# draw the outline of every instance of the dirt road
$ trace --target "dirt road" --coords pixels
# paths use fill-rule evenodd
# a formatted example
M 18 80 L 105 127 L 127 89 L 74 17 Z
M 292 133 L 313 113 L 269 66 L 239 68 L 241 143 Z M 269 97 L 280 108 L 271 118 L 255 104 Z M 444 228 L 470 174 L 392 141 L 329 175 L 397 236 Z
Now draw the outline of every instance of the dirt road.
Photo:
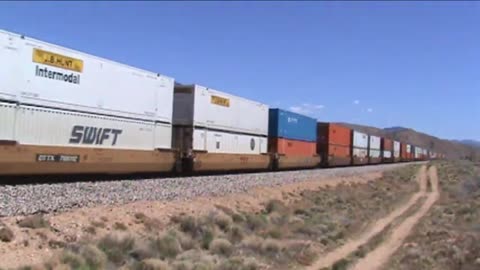
M 427 199 L 419 210 L 407 218 L 393 230 L 392 234 L 377 248 L 356 264 L 353 268 L 353 270 L 376 270 L 381 268 L 389 259 L 392 254 L 401 246 L 403 242 L 410 233 L 415 225 L 429 210 L 439 197 L 437 169 L 433 166 L 429 168 L 429 176 L 432 190 L 428 195 Z
M 311 270 L 316 270 L 331 266 L 337 261 L 347 256 L 369 241 L 373 237 L 381 232 L 396 219 L 401 216 L 423 196 L 425 196 L 427 187 L 427 170 L 426 165 L 423 165 L 418 172 L 416 177 L 420 187 L 420 190 L 411 197 L 408 202 L 398 207 L 387 216 L 377 221 L 365 232 L 355 239 L 352 239 L 345 244 L 338 248 L 322 256 L 313 264 L 306 269 Z

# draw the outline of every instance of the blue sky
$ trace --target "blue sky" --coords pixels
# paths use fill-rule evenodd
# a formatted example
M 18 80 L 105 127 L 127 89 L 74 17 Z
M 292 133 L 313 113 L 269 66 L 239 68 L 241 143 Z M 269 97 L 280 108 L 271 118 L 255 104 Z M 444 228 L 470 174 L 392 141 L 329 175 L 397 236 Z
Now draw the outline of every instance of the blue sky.
M 480 2 L 410 2 L 210 2 L 100 2 L 71 2 L 55 3 L 0 2 L 0 28 L 22 34 L 170 76 L 183 83 L 195 83 L 267 103 L 271 106 L 289 109 L 309 114 L 323 121 L 344 121 L 381 127 L 404 126 L 447 139 L 480 139 L 480 81 Z

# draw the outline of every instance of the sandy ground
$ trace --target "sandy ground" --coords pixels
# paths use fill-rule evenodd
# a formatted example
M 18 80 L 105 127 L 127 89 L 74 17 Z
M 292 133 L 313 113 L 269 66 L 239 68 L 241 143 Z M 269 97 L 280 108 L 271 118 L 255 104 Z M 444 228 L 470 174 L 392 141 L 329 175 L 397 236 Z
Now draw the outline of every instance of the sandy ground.
M 23 217 L 8 217 L 1 220 L 14 231 L 15 239 L 9 243 L 0 243 L 0 267 L 13 268 L 25 265 L 33 265 L 41 263 L 53 255 L 56 250 L 51 248 L 47 243 L 52 240 L 66 242 L 74 242 L 81 239 L 98 238 L 112 231 L 113 223 L 118 222 L 127 225 L 129 232 L 141 235 L 145 232 L 143 225 L 135 222 L 134 214 L 140 212 L 151 218 L 157 218 L 160 222 L 160 226 L 166 227 L 171 217 L 184 213 L 192 215 L 200 215 L 205 214 L 215 209 L 217 204 L 241 211 L 248 211 L 255 212 L 262 209 L 264 203 L 272 199 L 277 199 L 287 202 L 297 199 L 299 193 L 305 190 L 314 190 L 344 183 L 364 183 L 382 177 L 381 171 L 354 176 L 325 179 L 321 181 L 312 180 L 303 182 L 275 187 L 264 187 L 252 189 L 246 193 L 231 194 L 224 197 L 201 197 L 187 201 L 151 202 L 137 202 L 119 206 L 106 206 L 90 208 L 84 208 L 58 214 L 51 214 L 46 216 L 51 224 L 51 229 L 29 229 L 19 228 L 15 223 Z M 84 230 L 94 221 L 106 223 L 106 228 L 97 228 L 97 233 L 93 236 Z
M 369 240 L 383 230 L 397 218 L 401 216 L 423 196 L 425 195 L 427 183 L 427 170 L 425 165 L 423 165 L 417 174 L 416 178 L 420 186 L 420 190 L 411 197 L 406 204 L 404 204 L 398 207 L 387 216 L 378 220 L 363 233 L 354 239 L 351 239 L 338 248 L 328 253 L 324 254 L 313 264 L 305 269 L 312 270 L 316 270 L 331 266 L 337 261 L 347 256 L 356 250 L 362 245 L 366 244 Z
M 438 181 L 437 170 L 435 166 L 429 167 L 429 177 L 432 189 L 432 190 L 428 195 L 427 199 L 419 210 L 404 220 L 401 224 L 396 227 L 388 238 L 378 247 L 357 263 L 353 268 L 353 270 L 378 270 L 388 261 L 390 257 L 402 244 L 406 238 L 411 232 L 413 228 L 423 216 L 427 213 L 434 203 L 438 200 L 439 196 Z

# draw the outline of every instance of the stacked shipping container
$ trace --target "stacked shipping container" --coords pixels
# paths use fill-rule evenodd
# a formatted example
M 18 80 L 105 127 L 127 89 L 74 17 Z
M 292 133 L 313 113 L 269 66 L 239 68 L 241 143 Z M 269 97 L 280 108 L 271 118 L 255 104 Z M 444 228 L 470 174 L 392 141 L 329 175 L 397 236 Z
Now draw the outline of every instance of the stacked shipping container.
M 276 168 L 312 167 L 317 166 L 320 162 L 320 158 L 316 152 L 316 120 L 306 116 L 291 112 L 279 109 L 269 109 L 269 126 L 268 130 L 269 136 L 268 150 L 273 156 L 273 167 Z
M 382 154 L 382 158 L 383 162 L 393 162 L 393 141 L 387 138 L 382 138 L 381 143 Z
M 381 156 L 381 139 L 380 137 L 371 135 L 370 137 L 369 135 L 369 140 L 368 153 L 369 163 L 372 164 L 380 163 L 382 161 Z
M 353 129 L 352 151 L 352 163 L 355 165 L 367 164 L 368 162 L 368 153 L 369 137 L 367 134 L 354 130 Z
M 351 152 L 352 130 L 344 126 L 332 123 L 325 123 L 319 122 L 317 125 L 317 151 L 321 156 L 323 166 L 343 166 L 350 165 L 352 161 L 351 158 Z
M 174 147 L 180 150 L 184 165 L 188 167 L 187 170 L 199 171 L 224 170 L 266 169 L 270 163 L 267 153 L 268 118 L 268 106 L 260 103 L 197 85 L 176 85 L 174 95 L 173 123 L 174 127 Z
M 399 162 L 401 159 L 401 143 L 398 141 L 394 141 L 393 145 L 394 151 L 393 149 L 394 153 L 394 162 Z

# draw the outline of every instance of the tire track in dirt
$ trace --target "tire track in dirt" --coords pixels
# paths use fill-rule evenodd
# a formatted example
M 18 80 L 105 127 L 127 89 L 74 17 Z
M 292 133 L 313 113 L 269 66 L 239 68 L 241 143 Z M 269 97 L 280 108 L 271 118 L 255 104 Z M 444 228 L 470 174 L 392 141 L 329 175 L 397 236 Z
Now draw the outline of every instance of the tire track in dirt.
M 390 257 L 402 244 L 406 238 L 411 232 L 413 228 L 418 222 L 430 209 L 439 197 L 439 192 L 437 170 L 435 166 L 431 166 L 428 171 L 432 190 L 428 195 L 427 199 L 418 211 L 417 211 L 412 215 L 406 218 L 402 223 L 397 226 L 383 243 L 354 265 L 353 270 L 379 270 L 386 263 L 387 263 Z
M 408 202 L 398 207 L 388 215 L 378 220 L 363 233 L 359 237 L 350 240 L 346 243 L 338 248 L 321 256 L 317 261 L 305 269 L 310 270 L 316 270 L 331 266 L 337 261 L 347 256 L 369 241 L 373 237 L 381 232 L 396 219 L 401 216 L 419 200 L 423 196 L 425 196 L 427 187 L 427 168 L 424 164 L 419 170 L 416 176 L 420 189 L 419 191 L 412 195 Z

